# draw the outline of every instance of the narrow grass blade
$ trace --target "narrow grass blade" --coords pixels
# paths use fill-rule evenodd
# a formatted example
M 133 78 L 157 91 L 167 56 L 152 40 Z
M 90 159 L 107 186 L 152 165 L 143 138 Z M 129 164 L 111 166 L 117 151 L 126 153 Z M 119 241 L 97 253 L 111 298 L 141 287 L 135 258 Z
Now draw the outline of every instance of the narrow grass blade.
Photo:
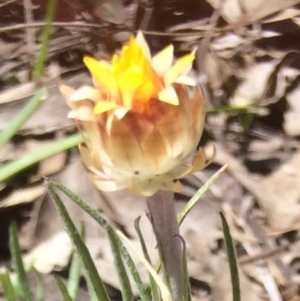
M 182 239 L 183 249 L 183 270 L 184 288 L 184 292 L 183 297 L 184 295 L 184 301 L 191 301 L 191 295 L 189 278 L 187 264 L 187 263 L 186 244 L 184 239 L 180 236 L 181 241 Z
M 128 251 L 118 236 L 118 245 L 122 256 L 131 274 L 134 281 L 137 286 L 139 292 L 139 296 L 141 301 L 150 301 L 150 299 L 148 295 L 145 287 L 138 272 L 134 263 Z
M 104 301 L 108 301 L 110 300 L 105 288 L 102 280 L 99 275 L 89 252 L 86 246 L 81 238 L 79 233 L 69 215 L 63 203 L 57 194 L 48 186 L 48 191 L 62 220 L 66 231 L 71 239 L 78 252 L 85 267 L 87 275 L 91 282 L 96 295 L 98 300 Z
M 48 188 L 53 186 L 60 190 L 80 207 L 88 214 L 102 227 L 106 229 L 110 226 L 103 216 L 93 209 L 80 198 L 66 187 L 60 183 L 52 180 L 47 180 Z M 140 276 L 137 270 L 131 257 L 121 240 L 118 237 L 118 245 L 123 258 L 126 263 L 137 286 L 140 295 L 141 301 L 150 301 L 147 293 Z
M 139 239 L 142 249 L 145 259 L 150 263 L 148 264 L 152 265 L 150 257 L 148 252 L 147 247 L 145 243 L 144 238 L 140 229 L 139 224 L 140 218 L 139 218 L 135 220 L 134 225 L 136 231 L 138 235 Z M 150 300 L 156 301 L 160 301 L 160 296 L 158 288 L 156 283 L 154 279 L 150 273 L 149 274 L 149 282 L 151 293 L 152 299 Z
M 33 300 L 28 281 L 24 266 L 22 260 L 22 258 L 17 236 L 17 228 L 15 224 L 16 223 L 12 223 L 9 229 L 9 241 L 10 249 L 12 260 L 13 267 L 17 275 L 17 281 L 18 287 L 20 291 L 21 297 L 22 300 L 27 301 L 31 301 Z
M 55 279 L 58 286 L 62 295 L 63 299 L 63 301 L 74 301 L 75 299 L 76 298 L 71 298 L 71 296 L 69 294 L 68 290 L 66 286 L 63 282 L 59 277 L 56 277 Z
M 111 248 L 114 259 L 114 264 L 117 270 L 117 272 L 121 287 L 122 300 L 125 301 L 132 301 L 135 299 L 134 298 L 131 286 L 126 270 L 124 266 L 119 247 L 118 240 L 118 239 L 114 231 L 111 227 L 107 227 L 107 232 L 110 243 Z
M 253 122 L 254 118 L 257 115 L 253 113 L 246 113 L 241 115 L 240 114 L 241 123 L 244 131 L 246 134 L 249 130 Z
M 82 141 L 82 137 L 80 133 L 77 133 L 64 139 L 60 141 L 55 142 L 49 146 L 44 147 L 44 148 L 26 155 L 18 160 L 8 163 L 0 167 L 0 183 L 3 183 L 16 174 L 36 164 L 41 161 L 71 148 L 78 145 Z
M 171 294 L 167 286 L 155 270 L 144 257 L 142 253 L 138 251 L 135 247 L 130 241 L 121 231 L 117 230 L 116 231 L 117 235 L 125 242 L 128 247 L 129 248 L 135 253 L 143 264 L 151 274 L 160 290 L 161 296 L 161 300 L 164 301 L 172 301 Z
M 94 218 L 99 225 L 105 229 L 109 226 L 108 222 L 106 220 L 103 216 L 93 209 L 78 196 L 62 184 L 51 179 L 46 179 L 46 182 L 47 186 L 51 188 L 54 187 L 58 189 L 62 192 L 67 196 L 75 203 L 80 207 L 88 214 L 93 218 Z
M 55 14 L 57 4 L 57 0 L 49 0 L 48 3 L 46 15 L 46 23 L 43 31 L 41 45 L 41 49 L 38 56 L 36 60 L 35 67 L 33 74 L 33 80 L 38 82 L 41 78 L 43 74 L 45 62 L 46 61 L 47 53 L 49 45 L 52 26 L 52 24 Z
M 45 289 L 44 282 L 42 276 L 37 270 L 33 268 L 33 271 L 35 275 L 37 282 L 36 287 L 35 300 L 38 301 L 43 301 L 45 298 Z
M 90 278 L 85 276 L 85 278 L 89 294 L 90 301 L 99 301 L 94 290 L 93 285 L 90 279 Z
M 4 272 L 6 273 L 0 273 L 0 280 L 2 287 L 4 295 L 6 301 L 17 301 L 16 294 L 13 286 L 8 272 Z
M 235 250 L 233 241 L 231 236 L 229 227 L 225 218 L 222 212 L 220 214 L 222 222 L 223 232 L 226 249 L 228 258 L 229 266 L 230 270 L 232 287 L 233 301 L 241 301 L 240 288 L 239 278 L 238 267 L 237 263 Z
M 69 273 L 67 288 L 69 295 L 73 301 L 74 299 L 75 301 L 77 294 L 80 281 L 81 271 L 81 261 L 80 256 L 77 251 L 76 249 L 73 254 Z M 80 237 L 81 237 L 84 242 L 85 239 L 85 229 L 83 224 L 81 224 L 79 230 Z
M 219 169 L 196 193 L 185 206 L 181 212 L 179 214 L 177 219 L 179 224 L 180 225 L 181 225 L 187 215 L 197 203 L 201 198 L 207 191 L 210 187 L 227 167 L 227 165 L 225 165 Z
M 206 109 L 206 113 L 209 114 L 227 113 L 239 114 L 248 113 L 246 112 L 250 109 L 246 107 L 230 106 L 215 106 L 217 107 L 213 107 Z
M 31 98 L 21 110 L 6 126 L 0 133 L 0 148 L 2 148 L 15 134 L 26 122 L 36 111 L 46 98 L 47 97 L 47 93 L 46 89 L 42 88 Z

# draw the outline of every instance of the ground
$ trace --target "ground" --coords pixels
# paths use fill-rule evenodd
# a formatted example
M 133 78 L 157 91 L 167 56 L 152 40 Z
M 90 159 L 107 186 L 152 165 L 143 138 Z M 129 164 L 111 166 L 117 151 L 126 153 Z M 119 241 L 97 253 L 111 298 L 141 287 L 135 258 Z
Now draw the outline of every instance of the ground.
M 41 37 L 46 8 L 44 1 L 2 1 L 0 5 L 0 128 L 1 131 L 41 86 L 46 87 L 48 96 L 40 108 L 13 138 L 0 151 L 0 165 L 21 158 L 31 152 L 47 147 L 76 131 L 74 123 L 67 117 L 68 109 L 57 89 L 57 83 L 63 82 L 75 88 L 92 82 L 81 60 L 84 54 L 92 54 L 98 58 L 108 58 L 127 40 L 130 33 L 138 29 L 143 30 L 154 53 L 169 43 L 175 44 L 176 54 L 180 55 L 197 47 L 197 58 L 192 74 L 207 91 L 206 103 L 207 115 L 205 129 L 200 143 L 209 154 L 215 144 L 217 152 L 215 160 L 210 166 L 183 181 L 183 192 L 176 195 L 178 212 L 195 192 L 216 172 L 224 165 L 229 165 L 183 223 L 181 233 L 187 244 L 188 265 L 194 300 L 231 300 L 230 276 L 226 259 L 219 212 L 223 211 L 229 223 L 236 246 L 240 270 L 242 296 L 248 300 L 299 300 L 300 224 L 300 163 L 299 140 L 300 132 L 299 79 L 300 1 L 292 0 L 247 1 L 239 0 L 216 1 L 208 0 L 121 1 L 71 0 L 59 1 L 47 57 L 47 63 L 41 83 L 36 84 L 31 80 Z M 2 180 L 0 190 L 0 261 L 2 266 L 9 266 L 8 226 L 12 220 L 17 221 L 19 228 L 19 240 L 27 263 L 34 259 L 36 269 L 46 274 L 45 280 L 50 300 L 61 300 L 51 293 L 54 289 L 53 273 L 67 269 L 72 249 L 43 183 L 43 177 L 51 176 L 79 195 L 92 206 L 105 212 L 117 227 L 123 229 L 138 249 L 138 240 L 133 225 L 134 220 L 141 215 L 142 230 L 155 258 L 155 240 L 145 213 L 146 207 L 144 198 L 133 197 L 126 192 L 104 193 L 97 191 L 91 182 L 75 148 L 42 161 L 8 179 Z M 85 222 L 87 234 L 86 243 L 106 284 L 118 289 L 118 281 L 113 268 L 112 258 L 105 234 L 94 222 L 69 200 L 64 199 L 68 211 L 75 220 Z M 135 257 L 142 274 L 146 277 L 146 272 Z M 81 300 L 87 300 L 83 287 Z M 117 290 L 112 291 L 118 300 Z

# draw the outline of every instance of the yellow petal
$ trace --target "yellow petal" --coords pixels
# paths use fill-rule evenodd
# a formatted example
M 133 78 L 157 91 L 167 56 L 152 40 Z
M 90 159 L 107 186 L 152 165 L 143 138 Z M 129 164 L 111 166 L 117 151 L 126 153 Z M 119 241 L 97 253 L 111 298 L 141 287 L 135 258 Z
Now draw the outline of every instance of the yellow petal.
M 182 186 L 180 182 L 178 181 L 171 181 L 173 182 L 168 182 L 164 183 L 163 187 L 162 185 L 162 190 L 166 190 L 171 191 L 178 193 L 182 192 Z
M 148 132 L 150 134 L 145 133 L 145 135 L 138 140 L 144 155 L 148 167 L 149 165 L 152 170 L 153 168 L 153 174 L 157 175 L 169 169 L 169 158 L 167 154 L 166 144 L 165 146 L 164 140 L 159 131 L 154 128 Z
M 94 106 L 92 102 L 88 100 L 82 100 L 84 101 L 76 102 L 71 102 L 69 103 L 73 104 L 72 110 L 68 115 L 69 118 L 74 118 L 78 120 L 84 121 L 88 121 L 95 122 L 96 120 L 95 116 L 93 113 Z
M 112 122 L 109 143 L 105 146 L 107 153 L 111 155 L 113 161 L 116 167 L 116 172 L 120 173 L 120 170 L 123 170 L 129 178 L 149 179 L 173 167 L 176 162 L 171 161 L 171 167 L 164 140 L 160 133 L 154 128 L 152 124 L 144 118 L 142 114 L 130 112 L 120 121 L 115 120 Z
M 72 94 L 73 94 L 75 90 L 72 88 L 66 85 L 62 84 L 58 84 L 58 88 L 63 97 L 68 101 L 69 101 Z
M 77 115 L 76 111 L 71 111 L 67 114 L 67 118 L 74 119 L 78 116 Z
M 95 59 L 91 57 L 85 56 L 84 58 L 84 62 L 87 67 L 92 75 L 97 85 L 100 89 L 100 92 L 106 93 L 110 94 L 112 99 L 113 99 L 117 96 L 118 92 L 118 86 L 115 78 L 113 73 L 113 69 L 111 65 L 106 61 L 98 61 Z
M 87 147 L 85 144 L 79 144 L 79 146 L 78 146 L 81 157 L 85 165 L 88 170 L 94 173 L 97 173 L 98 171 L 99 166 L 95 166 L 95 162 L 93 162 L 91 156 L 91 152 Z
M 100 96 L 99 91 L 91 87 L 87 86 L 84 86 L 74 91 L 70 98 L 70 101 L 80 101 L 86 99 L 87 99 L 91 100 L 95 102 L 100 99 L 99 98 Z
M 188 76 L 182 75 L 178 77 L 175 81 L 175 83 L 177 83 L 190 86 L 194 86 L 196 85 L 196 81 L 192 78 Z
M 116 108 L 117 108 L 117 105 L 114 103 L 106 101 L 102 101 L 98 102 L 95 106 L 94 110 L 94 114 L 100 114 Z
M 122 119 L 126 114 L 129 110 L 128 109 L 123 107 L 118 107 L 120 108 L 116 108 L 113 113 L 113 115 L 117 117 L 118 119 Z
M 136 38 L 137 43 L 139 44 L 148 60 L 150 61 L 151 60 L 151 56 L 150 51 L 148 44 L 145 39 L 143 33 L 140 31 L 138 31 Z
M 177 105 L 179 104 L 179 100 L 177 94 L 175 90 L 172 86 L 169 87 L 160 92 L 158 96 L 159 100 L 160 100 L 166 103 L 173 105 Z
M 153 68 L 159 76 L 163 76 L 170 70 L 173 60 L 173 55 L 174 49 L 173 45 L 169 45 L 153 57 L 152 62 L 152 66 Z
M 131 36 L 129 40 L 128 45 L 125 45 L 122 49 L 122 50 L 119 61 L 119 71 L 121 71 L 121 72 L 134 65 L 139 66 L 141 61 L 145 58 L 145 55 L 142 48 L 141 47 L 133 36 Z
M 191 166 L 186 169 L 178 178 L 183 178 L 190 174 L 203 169 L 204 168 L 214 161 L 216 154 L 216 149 L 214 145 L 213 148 L 213 153 L 207 160 L 207 157 L 203 149 L 201 147 L 198 152 L 195 156 Z
M 181 155 L 186 148 L 186 141 L 188 136 L 186 122 L 186 117 L 184 112 L 180 106 L 171 106 L 158 100 L 150 103 L 151 106 L 149 110 L 150 115 L 153 120 L 153 123 L 156 129 L 161 135 L 164 141 L 166 147 L 168 158 L 176 158 L 173 162 L 177 162 L 177 158 L 177 157 Z
M 146 168 L 145 159 L 139 144 L 136 138 L 135 131 L 138 130 L 136 124 L 132 124 L 127 120 L 131 117 L 126 114 L 124 118 L 120 120 L 116 117 L 112 116 L 110 123 L 111 123 L 110 127 L 109 138 L 105 146 L 104 144 L 105 152 L 110 155 L 111 159 L 114 163 L 115 168 L 113 172 L 115 173 L 122 174 L 127 177 L 131 177 L 137 175 L 141 176 L 144 172 L 148 172 Z
M 106 144 L 105 133 L 99 133 L 99 125 L 95 122 L 81 122 L 83 130 L 82 132 L 83 138 L 86 143 L 79 145 L 79 150 L 85 164 L 90 171 L 94 173 L 99 173 L 99 172 L 104 174 L 104 166 L 109 167 L 113 166 L 113 162 L 111 160 L 110 156 L 105 152 L 105 148 L 102 146 Z
M 203 125 L 205 120 L 204 107 L 203 109 L 204 101 L 203 102 L 204 97 L 201 88 L 197 85 L 194 87 L 190 88 L 185 85 L 174 84 L 178 97 L 180 100 L 180 111 L 182 115 L 186 117 L 184 123 L 187 128 L 187 139 L 186 143 L 197 143 L 199 140 L 203 129 Z M 186 146 L 186 151 L 189 151 Z
M 157 192 L 161 187 L 161 182 L 152 179 L 148 179 L 144 181 L 138 181 L 131 183 L 127 187 L 128 191 L 136 195 L 143 196 L 150 196 Z
M 94 184 L 99 190 L 106 191 L 115 191 L 120 190 L 126 188 L 126 183 L 123 183 L 117 182 L 113 179 L 106 179 L 94 174 L 91 174 L 91 178 Z
M 191 68 L 193 60 L 195 59 L 195 54 L 193 53 L 186 55 L 179 59 L 177 61 L 170 70 L 164 77 L 165 83 L 167 86 L 171 84 L 176 81 L 176 80 L 181 74 L 182 73 L 190 68 Z

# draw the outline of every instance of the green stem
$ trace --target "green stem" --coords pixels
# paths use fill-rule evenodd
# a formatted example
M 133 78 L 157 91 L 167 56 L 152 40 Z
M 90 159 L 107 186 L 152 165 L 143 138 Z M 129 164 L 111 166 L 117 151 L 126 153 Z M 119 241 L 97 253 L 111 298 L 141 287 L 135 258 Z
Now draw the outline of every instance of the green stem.
M 118 239 L 114 231 L 111 227 L 107 227 L 107 232 L 109 239 L 110 244 L 114 259 L 114 261 L 121 287 L 122 299 L 124 301 L 130 301 L 134 300 L 134 298 L 130 282 L 123 262 L 122 257 L 119 246 Z
M 75 194 L 66 187 L 60 183 L 52 180 L 45 181 L 50 188 L 55 187 L 61 191 L 73 201 L 95 220 L 99 225 L 105 229 L 109 228 L 110 226 L 106 220 L 100 213 L 93 209 L 86 203 Z M 126 263 L 129 270 L 136 284 L 139 291 L 141 301 L 150 301 L 150 300 L 143 284 L 140 276 L 130 255 L 120 239 L 117 236 L 118 246 L 123 258 Z
M 89 252 L 87 247 L 81 237 L 79 231 L 78 231 L 69 215 L 67 210 L 62 201 L 56 193 L 55 191 L 48 187 L 48 192 L 53 201 L 57 211 L 61 218 L 66 231 L 70 238 L 77 251 L 80 256 L 87 273 L 87 277 L 89 278 L 90 282 L 98 300 L 105 301 L 111 301 L 108 295 L 103 282 L 99 275 L 94 262 Z
M 162 265 L 164 269 L 165 275 L 172 297 L 173 301 L 183 301 L 184 288 L 183 257 L 182 243 L 179 237 L 179 226 L 177 220 L 175 206 L 174 193 L 167 191 L 158 191 L 157 193 L 147 198 L 148 207 L 150 212 L 153 228 L 156 238 L 161 258 Z
M 220 214 L 222 223 L 224 239 L 225 243 L 226 249 L 229 265 L 231 278 L 233 301 L 241 301 L 240 287 L 239 276 L 237 261 L 236 256 L 234 245 L 230 232 L 230 230 L 224 215 L 221 211 Z
M 17 228 L 15 223 L 12 223 L 9 229 L 9 242 L 11 255 L 12 259 L 13 267 L 17 275 L 18 285 L 21 294 L 22 300 L 27 301 L 33 301 L 31 292 L 25 269 L 23 264 L 22 257 L 17 235 Z
M 0 184 L 6 181 L 14 175 L 34 165 L 43 160 L 62 152 L 67 150 L 79 144 L 82 140 L 81 134 L 77 133 L 62 140 L 54 143 L 39 150 L 32 153 L 28 154 L 21 158 L 15 161 L 6 164 L 0 167 Z
M 33 96 L 21 110 L 5 127 L 1 132 L 0 135 L 0 148 L 2 148 L 15 134 L 26 122 L 36 111 L 46 98 L 47 97 L 47 93 L 46 89 L 42 88 Z
M 249 109 L 250 108 L 245 107 L 231 106 L 217 106 L 215 107 L 207 108 L 206 111 L 207 114 L 227 113 L 236 113 L 234 114 L 247 113 Z
M 57 2 L 57 0 L 50 0 L 48 3 L 46 15 L 46 23 L 43 32 L 42 38 L 41 49 L 38 56 L 36 60 L 35 68 L 33 74 L 33 80 L 38 82 L 41 78 L 43 74 L 45 61 L 46 61 L 47 53 L 49 45 L 52 26 L 52 22 L 54 18 L 56 10 Z

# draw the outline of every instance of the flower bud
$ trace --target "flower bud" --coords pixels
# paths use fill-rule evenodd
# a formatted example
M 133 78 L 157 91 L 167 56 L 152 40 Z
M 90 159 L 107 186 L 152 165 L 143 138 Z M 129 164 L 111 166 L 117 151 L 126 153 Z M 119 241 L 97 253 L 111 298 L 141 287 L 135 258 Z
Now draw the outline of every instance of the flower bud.
M 123 48 L 120 56 L 114 55 L 111 62 L 102 60 L 98 61 L 91 57 L 85 57 L 84 61 L 94 80 L 94 88 L 85 86 L 76 90 L 64 85 L 59 86 L 60 90 L 71 109 L 69 116 L 75 119 L 78 129 L 82 133 L 84 141 L 79 147 L 82 158 L 86 166 L 90 171 L 94 183 L 102 191 L 113 191 L 126 188 L 132 192 L 147 196 L 151 195 L 161 189 L 177 191 L 180 185 L 174 181 L 206 166 L 207 160 L 204 151 L 200 149 L 193 159 L 190 165 L 186 162 L 193 156 L 201 136 L 204 123 L 203 94 L 201 89 L 192 78 L 187 76 L 195 56 L 194 52 L 184 56 L 173 63 L 173 45 L 168 46 L 152 58 L 149 48 L 142 34 L 138 33 L 136 38 L 132 36 L 127 44 Z

